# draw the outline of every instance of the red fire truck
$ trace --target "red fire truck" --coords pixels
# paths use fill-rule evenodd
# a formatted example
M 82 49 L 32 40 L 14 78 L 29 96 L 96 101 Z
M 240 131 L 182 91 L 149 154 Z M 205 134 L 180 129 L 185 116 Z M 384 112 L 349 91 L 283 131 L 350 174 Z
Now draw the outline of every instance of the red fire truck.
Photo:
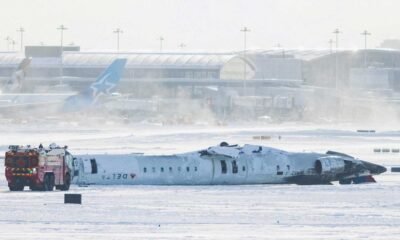
M 51 144 L 49 148 L 45 148 L 41 145 L 37 148 L 33 148 L 29 146 L 24 147 L 15 145 L 9 146 L 9 151 L 6 152 L 5 157 L 5 173 L 10 191 L 22 191 L 27 185 L 31 190 L 40 191 L 52 191 L 54 188 L 65 191 L 69 190 L 70 185 L 73 175 L 73 156 L 67 151 L 67 147 L 60 147 L 55 144 Z

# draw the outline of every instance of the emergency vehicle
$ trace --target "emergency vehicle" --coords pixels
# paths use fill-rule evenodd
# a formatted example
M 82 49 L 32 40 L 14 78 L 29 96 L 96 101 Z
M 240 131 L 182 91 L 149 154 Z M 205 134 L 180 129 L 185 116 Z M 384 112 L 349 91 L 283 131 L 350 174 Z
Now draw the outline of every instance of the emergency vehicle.
M 44 148 L 41 144 L 38 148 L 33 148 L 29 145 L 27 146 L 21 146 L 13 145 L 9 146 L 9 150 L 5 154 L 5 173 L 10 191 L 22 191 L 25 186 L 29 186 L 30 189 L 36 191 L 51 191 L 55 188 L 64 191 L 69 190 L 70 185 L 73 175 L 73 156 L 67 151 L 67 147 L 60 147 L 53 143 L 48 148 Z

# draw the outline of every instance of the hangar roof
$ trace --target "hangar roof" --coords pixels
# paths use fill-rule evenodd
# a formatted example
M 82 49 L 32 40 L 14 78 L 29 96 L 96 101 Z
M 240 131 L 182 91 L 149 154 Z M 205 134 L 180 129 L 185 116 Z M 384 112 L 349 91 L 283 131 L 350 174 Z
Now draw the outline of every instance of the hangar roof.
M 11 66 L 13 67 L 21 62 L 24 57 L 24 56 L 19 53 L 15 52 L 0 52 L 0 65 L 3 66 Z
M 262 50 L 258 50 L 248 51 L 248 54 L 261 55 L 269 56 L 271 57 L 275 57 L 273 56 L 279 57 L 294 58 L 306 61 L 309 61 L 314 59 L 332 54 L 332 53 L 329 49 L 325 49 L 317 50 L 319 49 L 309 50 L 290 49 L 278 48 L 274 48 L 276 49 Z M 339 50 L 339 52 L 349 51 L 347 50 Z
M 102 53 L 64 52 L 63 62 L 66 67 L 75 65 L 92 67 L 105 66 L 111 63 L 115 58 L 127 58 L 127 68 L 194 68 L 215 69 L 219 69 L 228 61 L 236 55 L 229 53 L 118 53 Z
M 334 56 L 336 51 L 334 48 L 332 51 L 329 49 L 295 49 L 273 48 L 275 49 L 261 50 L 263 49 L 257 50 L 250 50 L 245 53 L 252 55 L 263 55 L 266 57 L 282 57 L 299 59 L 305 61 L 311 61 L 321 57 L 324 57 L 330 55 Z M 368 52 L 382 53 L 395 54 L 399 54 L 399 51 L 391 49 L 385 49 L 379 48 L 377 49 L 367 49 Z M 360 51 L 364 51 L 364 49 L 339 49 L 337 53 L 356 53 Z
M 127 68 L 156 68 L 179 69 L 185 68 L 188 69 L 221 69 L 227 62 L 236 57 L 243 57 L 243 52 L 211 53 L 165 53 L 123 52 L 119 53 L 107 52 L 73 52 L 65 51 L 63 57 L 63 65 L 66 67 L 74 67 L 79 66 L 79 68 L 100 67 L 108 66 L 116 57 L 127 58 Z M 334 55 L 335 51 L 332 52 L 328 49 L 317 49 L 309 50 L 295 49 L 273 48 L 275 49 L 263 50 L 264 49 L 246 51 L 246 58 L 251 62 L 255 64 L 261 59 L 275 58 L 296 59 L 304 61 L 312 61 L 322 57 L 326 57 L 330 55 Z M 17 52 L 0 52 L 0 66 L 6 67 L 18 65 L 22 60 L 23 56 Z M 58 67 L 60 63 L 60 58 L 33 58 L 30 66 L 44 67 Z M 383 53 L 399 55 L 399 51 L 387 49 L 368 49 L 368 52 L 379 53 Z M 355 50 L 341 49 L 338 53 L 356 53 L 361 50 Z

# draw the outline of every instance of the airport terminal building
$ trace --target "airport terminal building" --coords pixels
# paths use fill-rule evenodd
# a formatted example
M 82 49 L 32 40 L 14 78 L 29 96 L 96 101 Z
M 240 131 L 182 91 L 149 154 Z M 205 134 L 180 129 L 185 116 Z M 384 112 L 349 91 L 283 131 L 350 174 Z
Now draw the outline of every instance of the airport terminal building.
M 124 72 L 123 81 L 134 82 L 152 81 L 157 80 L 166 82 L 173 80 L 195 79 L 236 80 L 275 80 L 283 83 L 287 80 L 297 80 L 306 85 L 328 87 L 349 88 L 353 87 L 378 88 L 386 88 L 400 91 L 400 51 L 377 49 L 352 51 L 348 50 L 341 50 L 337 52 L 328 50 L 288 50 L 284 49 L 262 50 L 250 50 L 245 53 L 241 52 L 217 53 L 163 53 L 123 52 L 119 53 L 105 52 L 81 52 L 79 47 L 64 47 L 62 59 L 60 48 L 55 46 L 26 46 L 25 55 L 15 52 L 0 52 L 0 78 L 6 78 L 10 76 L 24 57 L 32 57 L 31 65 L 27 72 L 26 78 L 53 78 L 64 76 L 87 78 L 95 78 L 109 64 L 116 58 L 127 58 L 127 64 Z
M 91 82 L 116 58 L 126 58 L 127 62 L 122 79 L 118 87 L 117 91 L 123 94 L 128 94 L 136 98 L 151 98 L 155 96 L 163 98 L 178 98 L 183 96 L 202 99 L 213 106 L 214 110 L 220 114 L 225 115 L 233 109 L 252 109 L 248 115 L 254 116 L 271 115 L 301 115 L 305 108 L 310 108 L 310 104 L 318 101 L 322 97 L 327 101 L 323 104 L 325 111 L 335 107 L 337 101 L 330 91 L 335 89 L 365 91 L 376 91 L 380 93 L 391 94 L 400 92 L 400 51 L 382 49 L 354 50 L 290 50 L 286 49 L 254 50 L 243 52 L 209 53 L 161 52 L 81 52 L 79 47 L 73 46 L 64 47 L 63 52 L 58 46 L 27 46 L 24 54 L 13 52 L 0 52 L 0 77 L 3 82 L 8 80 L 24 57 L 32 58 L 24 83 L 27 93 L 39 85 L 53 86 L 68 83 L 72 90 L 79 91 Z

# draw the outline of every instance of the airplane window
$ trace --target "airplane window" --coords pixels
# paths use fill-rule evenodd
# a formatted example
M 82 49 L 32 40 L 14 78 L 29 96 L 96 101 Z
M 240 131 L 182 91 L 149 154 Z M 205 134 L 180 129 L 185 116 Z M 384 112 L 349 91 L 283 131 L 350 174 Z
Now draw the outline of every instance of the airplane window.
M 162 171 L 160 172 L 164 172 L 164 168 L 162 166 L 160 170 Z
M 225 160 L 222 160 L 220 161 L 221 165 L 221 172 L 222 174 L 226 174 L 227 172 L 227 166 Z
M 190 170 L 190 168 L 188 167 L 186 167 L 186 171 L 189 172 Z
M 197 172 L 198 168 L 196 167 L 194 167 L 194 171 Z
M 242 171 L 245 171 L 246 169 L 246 167 L 244 165 L 242 168 Z
M 143 168 L 143 172 L 146 173 L 147 172 L 147 168 L 145 168 L 147 167 Z
M 90 159 L 92 171 L 90 172 L 93 174 L 97 174 L 97 164 L 95 159 Z
M 235 173 L 233 174 L 238 173 L 238 167 L 236 161 L 234 161 L 236 160 L 232 161 L 232 173 Z
M 277 170 L 277 175 L 283 175 L 283 171 L 280 171 L 280 166 L 278 165 L 276 166 Z
M 169 172 L 172 172 L 172 167 L 169 167 Z
M 156 172 L 156 168 L 154 167 L 152 167 L 152 172 L 155 173 Z

